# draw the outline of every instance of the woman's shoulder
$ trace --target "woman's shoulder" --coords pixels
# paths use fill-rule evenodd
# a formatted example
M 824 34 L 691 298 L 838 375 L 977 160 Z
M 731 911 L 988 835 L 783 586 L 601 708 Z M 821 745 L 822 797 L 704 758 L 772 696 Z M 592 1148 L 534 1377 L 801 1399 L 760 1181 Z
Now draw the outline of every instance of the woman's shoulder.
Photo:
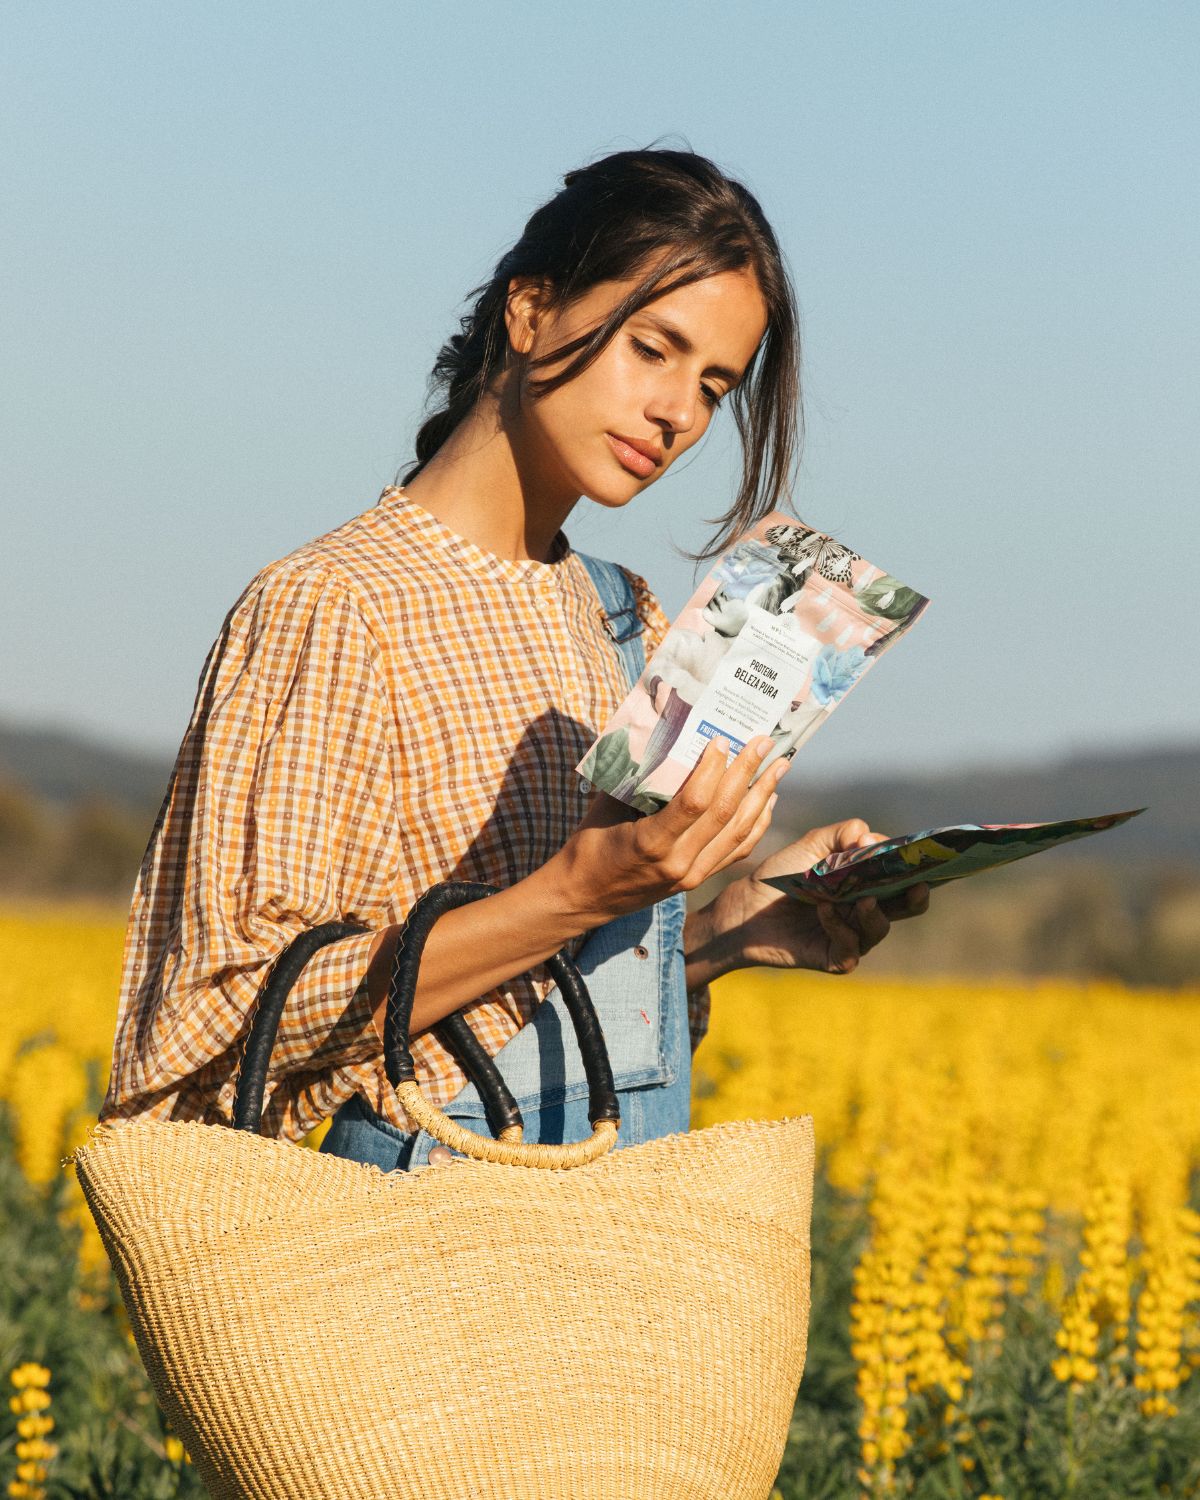
M 384 615 L 391 613 L 394 595 L 423 570 L 421 550 L 407 542 L 402 530 L 398 530 L 376 504 L 260 567 L 237 598 L 230 615 L 255 615 L 266 626 L 293 627 L 300 615 L 330 608 L 355 608 L 369 626 L 380 624 Z
M 311 630 L 312 617 L 355 604 L 353 581 L 330 559 L 315 551 L 310 543 L 259 568 L 237 597 L 227 616 L 225 634 L 243 638 L 248 647 L 260 647 L 265 640 L 280 635 L 294 636 Z
M 657 649 L 669 627 L 669 622 L 657 597 L 643 576 L 625 564 L 606 561 L 590 555 L 585 559 L 585 554 L 576 551 L 574 555 L 591 577 L 592 586 L 600 592 L 603 600 L 605 592 L 592 570 L 598 562 L 602 573 L 608 572 L 609 579 L 614 568 L 621 575 L 632 597 L 633 603 L 643 628 L 643 647 L 648 658 Z M 611 608 L 616 601 L 610 601 Z
M 624 564 L 617 564 L 630 586 L 639 609 L 660 607 L 658 598 L 644 577 L 630 567 Z
M 637 610 L 643 625 L 645 639 L 644 646 L 647 657 L 653 654 L 664 637 L 669 626 L 669 621 L 657 596 L 643 577 L 627 566 L 620 565 L 632 589 Z

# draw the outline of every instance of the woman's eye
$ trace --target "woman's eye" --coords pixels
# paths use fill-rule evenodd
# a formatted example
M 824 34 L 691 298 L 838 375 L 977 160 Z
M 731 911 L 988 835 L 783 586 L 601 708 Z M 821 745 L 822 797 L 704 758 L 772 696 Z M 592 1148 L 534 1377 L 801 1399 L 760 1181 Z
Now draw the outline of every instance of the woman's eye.
M 653 361 L 661 360 L 662 356 L 661 352 L 645 344 L 635 337 L 631 335 L 631 342 L 635 350 L 642 358 Z
M 633 348 L 640 357 L 652 362 L 661 362 L 664 356 L 662 352 L 644 343 L 635 336 L 630 335 L 630 340 Z M 721 398 L 718 394 L 707 387 L 701 385 L 700 389 L 702 398 L 710 409 L 716 410 L 721 405 Z

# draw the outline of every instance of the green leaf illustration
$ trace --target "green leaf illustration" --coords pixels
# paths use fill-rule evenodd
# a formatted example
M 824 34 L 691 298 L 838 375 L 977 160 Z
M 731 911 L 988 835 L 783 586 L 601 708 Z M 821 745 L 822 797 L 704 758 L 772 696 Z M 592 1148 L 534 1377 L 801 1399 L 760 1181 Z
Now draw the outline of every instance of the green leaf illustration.
M 601 790 L 612 792 L 624 779 L 637 772 L 637 765 L 630 754 L 628 729 L 620 728 L 605 735 L 599 740 L 586 757 L 581 772 L 593 785 Z
M 896 622 L 906 620 L 924 601 L 923 597 L 914 590 L 902 584 L 894 576 L 884 574 L 857 592 L 855 596 L 865 610 L 880 617 Z

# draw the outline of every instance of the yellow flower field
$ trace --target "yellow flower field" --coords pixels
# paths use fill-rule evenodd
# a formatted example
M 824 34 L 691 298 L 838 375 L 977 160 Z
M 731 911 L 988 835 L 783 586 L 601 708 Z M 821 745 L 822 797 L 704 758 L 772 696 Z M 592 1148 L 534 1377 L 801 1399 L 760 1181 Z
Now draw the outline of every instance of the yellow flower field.
M 1177 1419 L 1200 1348 L 1200 993 L 1137 992 L 1106 984 L 897 981 L 861 972 L 847 979 L 746 970 L 716 985 L 711 1033 L 698 1054 L 693 1124 L 811 1112 L 815 1120 L 824 1180 L 841 1202 L 858 1203 L 865 1230 L 854 1269 L 847 1335 L 856 1373 L 858 1479 L 863 1494 L 888 1495 L 935 1411 L 934 1453 L 957 1454 L 963 1495 L 1002 1493 L 1000 1480 L 977 1469 L 964 1410 L 1004 1341 L 1006 1308 L 1040 1308 L 1056 1330 L 1043 1364 L 1050 1385 L 1066 1393 L 1067 1435 L 1090 1390 L 1127 1390 L 1139 1420 L 1153 1426 Z M 67 911 L 0 915 L 0 1088 L 25 1178 L 43 1185 L 59 1175 L 61 1157 L 87 1130 L 105 1078 L 115 1016 L 123 921 Z M 81 1251 L 93 1271 L 104 1263 L 93 1231 Z M 68 1211 L 85 1224 L 81 1200 L 72 1196 Z
M 872 1235 L 856 1271 L 851 1330 L 862 1412 L 863 1480 L 886 1492 L 893 1464 L 909 1448 L 908 1415 L 914 1394 L 931 1391 L 942 1401 L 950 1438 L 972 1362 L 996 1353 L 1005 1299 L 1026 1296 L 1035 1273 L 1061 1317 L 1053 1375 L 1076 1390 L 1096 1380 L 1102 1353 L 1113 1381 L 1133 1380 L 1144 1417 L 1176 1415 L 1175 1395 L 1200 1361 L 1200 1216 L 1188 1204 L 1200 1166 L 1200 993 L 1134 992 L 1111 984 L 919 982 L 742 971 L 717 986 L 712 1028 L 699 1055 L 694 1125 L 747 1117 L 811 1113 L 830 1184 L 868 1199 Z M 1139 1282 L 1136 1340 L 1130 1345 L 1131 1289 Z M 1047 1241 L 1048 1215 L 1059 1228 Z

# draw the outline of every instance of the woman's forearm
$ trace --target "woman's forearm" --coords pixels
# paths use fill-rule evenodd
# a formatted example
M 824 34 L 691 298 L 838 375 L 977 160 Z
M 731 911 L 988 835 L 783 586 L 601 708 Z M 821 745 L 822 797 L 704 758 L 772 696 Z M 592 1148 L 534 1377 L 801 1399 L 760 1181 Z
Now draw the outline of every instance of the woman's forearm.
M 413 1036 L 431 1027 L 466 1004 L 550 958 L 568 942 L 605 918 L 574 900 L 560 860 L 556 857 L 522 880 L 494 895 L 449 911 L 431 929 L 420 964 L 411 1025 Z M 367 980 L 375 1027 L 381 1037 L 387 992 L 400 926 L 383 928 L 370 947 Z
M 413 1036 L 428 1029 L 469 1002 L 549 959 L 571 939 L 597 924 L 597 914 L 573 902 L 553 860 L 519 883 L 493 896 L 447 912 L 432 928 L 422 956 L 411 1024 Z M 715 925 L 712 905 L 687 915 L 684 932 L 687 991 L 694 993 L 740 964 L 738 956 Z M 389 926 L 378 933 L 370 948 L 367 980 L 375 1027 L 382 1038 L 384 1009 L 400 926 Z
M 716 903 L 711 903 L 704 908 L 689 912 L 685 921 L 683 940 L 686 970 L 686 988 L 689 993 L 697 992 L 723 975 L 743 965 L 745 961 L 716 919 Z
M 454 1011 L 550 958 L 572 939 L 625 912 L 639 910 L 674 892 L 693 889 L 707 878 L 747 856 L 767 828 L 777 776 L 763 777 L 749 785 L 771 741 L 757 736 L 729 762 L 727 740 L 711 740 L 680 793 L 663 809 L 639 821 L 631 809 L 607 796 L 595 796 L 586 816 L 561 850 L 545 864 L 506 890 L 446 913 L 431 929 L 420 966 L 411 1025 L 412 1034 L 429 1029 Z M 739 964 L 727 939 L 716 934 L 731 930 L 728 922 L 711 925 L 707 910 L 690 917 L 691 932 L 685 931 L 691 989 Z M 389 926 L 370 944 L 367 981 L 375 1027 L 382 1037 L 386 997 L 400 926 Z M 715 905 L 724 913 L 729 893 L 724 891 Z

